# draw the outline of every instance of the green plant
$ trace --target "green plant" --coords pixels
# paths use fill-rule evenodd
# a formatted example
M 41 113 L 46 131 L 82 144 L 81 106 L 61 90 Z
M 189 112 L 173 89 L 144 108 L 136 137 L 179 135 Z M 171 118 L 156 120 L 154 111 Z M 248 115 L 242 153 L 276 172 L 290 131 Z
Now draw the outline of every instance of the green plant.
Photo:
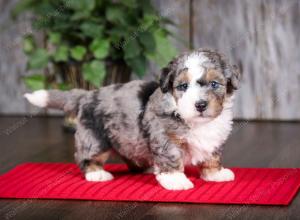
M 38 47 L 37 41 L 32 34 L 27 34 L 24 38 L 23 50 L 28 57 L 28 70 L 37 71 L 37 73 L 25 78 L 26 85 L 33 90 L 45 87 L 54 87 L 62 89 L 73 87 L 65 80 L 57 80 L 56 72 L 50 77 L 55 80 L 47 80 L 43 73 L 43 69 L 52 65 L 57 66 L 75 64 L 79 66 L 84 80 L 98 88 L 102 83 L 107 71 L 106 65 L 106 61 L 115 62 L 123 61 L 133 72 L 139 76 L 143 76 L 150 60 L 154 61 L 160 66 L 164 66 L 176 53 L 175 49 L 168 40 L 169 33 L 165 27 L 166 24 L 171 23 L 168 19 L 161 17 L 153 7 L 149 0 L 37 0 L 21 0 L 16 6 L 12 12 L 13 16 L 17 16 L 21 13 L 26 12 L 31 12 L 34 16 L 32 23 L 33 28 L 44 33 L 45 38 L 43 47 Z

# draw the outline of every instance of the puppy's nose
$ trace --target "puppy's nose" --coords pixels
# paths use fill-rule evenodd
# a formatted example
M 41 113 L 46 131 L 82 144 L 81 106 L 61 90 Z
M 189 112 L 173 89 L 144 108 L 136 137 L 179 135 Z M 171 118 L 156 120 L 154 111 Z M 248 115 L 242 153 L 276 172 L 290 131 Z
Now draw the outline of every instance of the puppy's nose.
M 201 100 L 195 103 L 195 108 L 196 106 L 197 111 L 202 112 L 206 110 L 207 108 L 208 102 L 204 100 Z

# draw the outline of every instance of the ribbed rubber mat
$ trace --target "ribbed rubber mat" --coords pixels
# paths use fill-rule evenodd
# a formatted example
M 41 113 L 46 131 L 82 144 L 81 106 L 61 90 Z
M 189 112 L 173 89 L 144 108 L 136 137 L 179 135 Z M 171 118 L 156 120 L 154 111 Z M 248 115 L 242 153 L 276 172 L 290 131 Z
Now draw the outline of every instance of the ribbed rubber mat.
M 4 175 L 0 176 L 0 198 L 28 198 L 61 199 L 96 200 L 131 201 L 170 202 L 201 203 L 228 204 L 252 204 L 275 205 L 288 205 L 292 200 L 299 188 L 300 184 L 300 169 L 288 168 L 232 168 L 236 177 L 234 181 L 217 183 L 215 182 L 206 182 L 198 178 L 199 174 L 196 168 L 190 167 L 186 167 L 186 173 L 189 178 L 195 185 L 193 189 L 182 191 L 169 191 L 162 188 L 157 182 L 153 174 L 134 174 L 128 172 L 126 165 L 120 164 L 114 164 L 106 165 L 105 169 L 113 173 L 115 180 L 104 182 L 89 182 L 85 181 L 78 167 L 74 164 L 52 163 L 27 163 L 18 166 Z

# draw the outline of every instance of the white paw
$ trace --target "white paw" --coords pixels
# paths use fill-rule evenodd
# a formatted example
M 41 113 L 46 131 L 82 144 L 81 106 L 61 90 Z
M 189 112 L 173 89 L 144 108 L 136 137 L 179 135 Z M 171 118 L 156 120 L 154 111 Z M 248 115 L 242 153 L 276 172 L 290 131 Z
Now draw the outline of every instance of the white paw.
M 193 183 L 186 177 L 184 173 L 180 172 L 174 172 L 170 173 L 161 173 L 157 175 L 156 176 L 157 181 L 161 184 L 160 185 L 166 189 L 171 190 L 185 190 L 190 189 L 194 187 Z
M 220 168 L 222 169 L 216 172 L 212 172 L 204 175 L 203 173 L 200 177 L 206 181 L 224 182 L 227 181 L 233 181 L 235 177 L 234 173 L 229 169 L 225 168 Z
M 88 181 L 108 181 L 113 179 L 113 175 L 110 173 L 104 170 L 97 170 L 99 171 L 87 172 L 85 175 L 85 179 Z
M 46 107 L 48 102 L 49 96 L 47 91 L 45 90 L 39 90 L 32 93 L 28 93 L 24 94 L 24 96 L 30 103 L 34 105 L 42 108 Z

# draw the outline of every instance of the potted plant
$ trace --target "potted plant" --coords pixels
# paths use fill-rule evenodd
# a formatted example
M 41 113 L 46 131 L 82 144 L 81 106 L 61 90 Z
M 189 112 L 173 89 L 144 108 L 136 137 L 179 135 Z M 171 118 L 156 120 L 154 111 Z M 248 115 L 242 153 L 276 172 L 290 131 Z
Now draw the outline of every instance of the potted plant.
M 12 13 L 15 17 L 24 12 L 31 12 L 32 16 L 32 28 L 43 33 L 43 44 L 38 44 L 34 34 L 25 34 L 23 44 L 23 49 L 28 58 L 27 67 L 33 74 L 23 79 L 29 89 L 34 90 L 46 88 L 65 89 L 79 88 L 92 89 L 108 84 L 128 81 L 132 72 L 141 77 L 145 74 L 149 61 L 153 61 L 160 66 L 164 66 L 177 52 L 167 38 L 170 34 L 165 27 L 170 21 L 157 13 L 149 0 L 79 0 L 21 0 L 16 6 Z

